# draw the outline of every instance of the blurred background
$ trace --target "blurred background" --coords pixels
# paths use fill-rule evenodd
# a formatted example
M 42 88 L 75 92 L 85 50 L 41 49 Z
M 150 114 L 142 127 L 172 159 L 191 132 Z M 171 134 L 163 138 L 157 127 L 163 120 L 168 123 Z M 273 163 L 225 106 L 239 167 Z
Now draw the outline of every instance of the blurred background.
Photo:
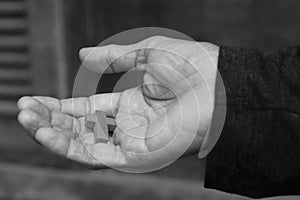
M 142 175 L 133 175 L 125 174 L 111 170 L 91 171 L 78 164 L 71 162 L 52 154 L 40 147 L 27 136 L 25 132 L 16 121 L 18 110 L 16 106 L 17 99 L 24 95 L 48 95 L 60 98 L 70 97 L 75 76 L 80 66 L 78 55 L 79 49 L 85 46 L 94 46 L 113 35 L 129 29 L 150 26 L 155 26 L 173 29 L 188 35 L 196 40 L 213 42 L 219 45 L 257 48 L 269 52 L 288 45 L 300 45 L 300 1 L 294 0 L 142 0 L 0 0 L 0 200 L 5 199 L 139 199 L 248 199 L 242 197 L 202 188 L 205 168 L 205 160 L 200 160 L 195 156 L 183 159 L 162 170 Z M 99 92 L 109 92 L 122 74 L 117 75 L 106 75 L 101 79 Z M 300 199 L 300 197 L 280 197 L 279 199 Z

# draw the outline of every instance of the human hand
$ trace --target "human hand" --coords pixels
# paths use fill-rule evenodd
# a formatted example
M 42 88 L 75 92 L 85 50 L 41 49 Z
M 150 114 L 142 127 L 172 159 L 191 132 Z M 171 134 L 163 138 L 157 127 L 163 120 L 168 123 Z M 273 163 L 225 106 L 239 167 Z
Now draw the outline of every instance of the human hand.
M 130 89 L 120 93 L 100 94 L 86 98 L 80 98 L 60 100 L 48 97 L 25 97 L 20 99 L 18 104 L 21 111 L 18 118 L 20 123 L 29 131 L 30 135 L 44 146 L 55 153 L 76 161 L 92 165 L 96 168 L 107 166 L 127 171 L 142 172 L 160 168 L 175 160 L 184 153 L 189 154 L 196 153 L 200 148 L 212 120 L 214 91 L 217 69 L 216 65 L 218 56 L 219 48 L 211 43 L 197 43 L 193 41 L 188 41 L 156 36 L 147 39 L 135 44 L 123 46 L 113 45 L 91 48 L 85 48 L 80 51 L 80 56 L 86 67 L 96 72 L 114 73 L 125 72 L 134 69 L 144 71 L 144 84 L 140 87 Z M 93 143 L 93 134 L 83 132 L 83 117 L 94 112 L 100 109 L 116 119 L 117 127 L 109 143 Z

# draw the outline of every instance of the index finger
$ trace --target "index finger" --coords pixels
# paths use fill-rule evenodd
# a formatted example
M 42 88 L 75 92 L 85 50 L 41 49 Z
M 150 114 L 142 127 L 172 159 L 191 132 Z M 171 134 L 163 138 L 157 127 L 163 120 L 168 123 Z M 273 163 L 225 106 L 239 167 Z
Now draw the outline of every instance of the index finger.
M 82 117 L 95 112 L 96 110 L 100 110 L 106 113 L 107 116 L 114 117 L 116 114 L 119 101 L 121 93 L 108 93 L 104 94 L 99 94 L 88 97 L 84 97 L 64 99 L 60 100 L 52 97 L 40 96 L 35 96 L 33 97 L 45 105 L 51 110 L 60 112 L 77 117 Z M 21 100 L 26 98 L 22 98 L 19 102 L 23 102 Z

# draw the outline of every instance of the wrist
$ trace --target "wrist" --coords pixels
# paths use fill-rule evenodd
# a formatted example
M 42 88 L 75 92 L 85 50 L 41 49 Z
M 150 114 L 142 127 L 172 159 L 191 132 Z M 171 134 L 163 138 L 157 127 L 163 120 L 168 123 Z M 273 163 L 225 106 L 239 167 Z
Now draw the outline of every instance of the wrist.
M 201 45 L 202 51 L 201 55 L 199 56 L 198 63 L 199 71 L 204 82 L 205 87 L 207 87 L 209 94 L 209 101 L 206 105 L 210 108 L 207 109 L 209 118 L 207 128 L 205 134 L 202 133 L 202 142 L 199 153 L 199 157 L 202 158 L 206 156 L 212 149 L 219 137 L 220 136 L 216 136 L 214 128 L 213 120 L 216 120 L 214 115 L 216 102 L 215 104 L 216 92 L 216 85 L 218 74 L 218 69 L 219 55 L 220 47 L 211 43 L 199 42 L 199 45 Z M 221 135 L 219 133 L 216 135 Z
M 211 91 L 213 103 L 211 115 L 211 119 L 209 127 L 205 136 L 203 140 L 203 142 L 199 152 L 199 158 L 203 158 L 207 156 L 212 150 L 216 144 L 222 132 L 225 121 L 226 115 L 227 102 L 226 93 L 225 87 L 220 73 L 218 69 L 219 68 L 220 60 L 219 54 L 220 52 L 220 47 L 218 47 L 212 59 L 214 59 L 216 64 L 212 67 L 212 69 L 210 73 L 212 74 L 213 79 L 209 84 L 214 87 L 209 91 Z

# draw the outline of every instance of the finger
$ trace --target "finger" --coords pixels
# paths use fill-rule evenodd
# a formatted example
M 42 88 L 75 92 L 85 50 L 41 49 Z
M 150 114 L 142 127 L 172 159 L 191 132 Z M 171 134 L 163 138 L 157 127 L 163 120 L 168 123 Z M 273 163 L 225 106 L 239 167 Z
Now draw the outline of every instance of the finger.
M 20 112 L 18 116 L 18 120 L 23 127 L 28 131 L 31 137 L 34 137 L 37 130 L 41 128 L 42 127 L 51 127 L 51 125 L 49 121 L 42 119 L 40 115 L 33 111 L 29 109 L 25 109 Z
M 93 71 L 101 73 L 105 72 L 106 73 L 118 73 L 128 71 L 142 64 L 146 63 L 149 49 L 146 49 L 148 40 L 144 40 L 138 43 L 129 45 L 112 45 L 93 47 L 85 48 L 81 49 L 79 54 L 84 66 Z
M 38 142 L 51 151 L 57 154 L 65 157 L 67 155 L 71 140 L 73 139 L 71 139 L 60 132 L 52 128 L 48 128 L 40 128 L 36 133 L 35 138 Z
M 50 107 L 54 110 L 50 110 L 45 104 L 41 103 L 38 99 L 31 97 L 23 97 L 18 101 L 18 105 L 21 110 L 31 110 L 35 112 L 25 111 L 27 112 L 25 112 L 27 116 L 24 117 L 24 111 L 21 116 L 21 121 L 24 118 L 26 122 L 28 124 L 30 124 L 31 128 L 29 129 L 34 130 L 35 130 L 46 124 L 49 125 L 49 124 L 53 126 L 54 127 L 76 133 L 80 133 L 80 125 L 77 119 L 66 114 L 65 114 L 55 110 L 59 110 L 57 109 L 53 109 L 53 105 L 56 105 L 50 102 Z M 30 117 L 31 115 L 31 119 L 27 118 Z
M 126 166 L 126 161 L 123 154 L 119 149 L 112 145 L 104 144 L 90 145 L 92 144 L 84 144 L 76 140 L 68 138 L 62 134 L 58 131 L 50 128 L 42 128 L 37 131 L 36 138 L 41 144 L 53 152 L 57 154 L 78 162 L 100 167 L 108 166 L 113 167 Z
M 85 122 L 86 124 L 86 117 L 82 117 L 78 119 L 79 123 L 80 123 L 80 127 L 81 127 L 78 140 L 79 140 L 85 144 L 94 144 L 95 142 L 94 133 L 93 129 L 91 129 L 87 127 L 86 128 Z
M 93 132 L 85 132 L 81 133 L 79 140 L 80 141 L 84 144 L 95 144 L 95 140 L 94 137 L 95 137 Z
M 54 111 L 52 111 L 51 114 L 51 122 L 50 122 L 52 126 L 53 127 L 57 128 L 61 130 L 72 132 L 76 134 L 79 134 L 81 129 L 81 125 L 78 119 L 66 114 L 60 112 Z
M 75 138 L 77 134 L 78 134 L 80 129 L 79 124 L 76 120 L 77 119 L 70 119 L 73 117 L 69 116 L 60 116 L 64 114 L 58 113 L 54 113 L 51 118 L 52 119 L 51 121 L 43 119 L 41 115 L 30 109 L 25 109 L 20 112 L 18 116 L 18 120 L 23 127 L 29 132 L 30 136 L 34 138 L 37 130 L 41 128 L 50 127 L 51 127 L 58 130 L 63 130 L 63 134 L 71 138 Z
M 46 120 L 50 121 L 51 117 L 51 112 L 48 107 L 43 104 L 36 99 L 35 99 L 31 97 L 22 97 L 18 102 L 18 106 L 20 110 L 30 109 L 34 111 L 38 114 L 45 120 Z
M 100 110 L 104 112 L 109 116 L 113 116 L 112 117 L 116 114 L 121 93 L 107 93 L 105 94 L 100 94 L 89 97 L 72 98 L 60 100 L 53 98 L 49 97 L 45 97 L 37 96 L 39 97 L 34 97 L 47 106 L 49 109 L 57 111 L 77 117 L 81 117 L 95 112 L 96 110 Z
M 40 102 L 47 106 L 51 111 L 59 111 L 60 113 L 61 109 L 61 101 L 59 99 L 51 97 L 44 96 L 38 97 L 40 96 L 35 96 L 31 98 L 37 99 Z

